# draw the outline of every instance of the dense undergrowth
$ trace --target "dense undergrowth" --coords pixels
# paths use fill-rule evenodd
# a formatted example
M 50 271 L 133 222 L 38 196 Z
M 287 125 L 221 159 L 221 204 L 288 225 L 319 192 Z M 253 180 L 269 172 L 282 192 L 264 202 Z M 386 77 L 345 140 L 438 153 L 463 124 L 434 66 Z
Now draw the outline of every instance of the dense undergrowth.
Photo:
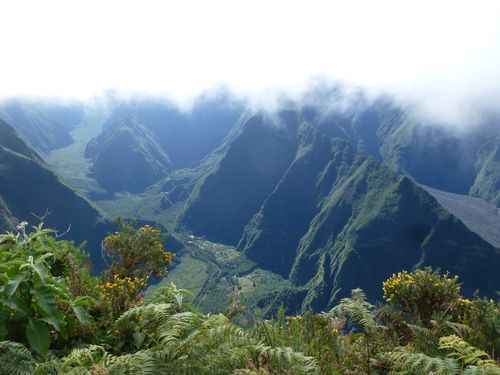
M 235 318 L 245 308 L 233 297 L 224 314 L 203 314 L 187 303 L 190 293 L 173 285 L 159 287 L 145 294 L 148 279 L 162 277 L 175 256 L 163 248 L 163 238 L 158 229 L 146 225 L 136 230 L 132 224 L 121 222 L 121 230 L 105 237 L 102 248 L 109 267 L 99 276 L 90 275 L 87 255 L 80 248 L 58 238 L 53 231 L 38 226 L 28 233 L 25 223 L 19 224 L 17 233 L 0 234 L 0 341 L 0 372 L 7 374 L 248 374 L 500 374 L 500 302 L 477 297 L 470 300 L 461 295 L 459 278 L 427 269 L 398 273 L 382 284 L 386 304 L 373 306 L 361 290 L 357 289 L 330 311 L 317 314 L 309 312 L 302 316 L 285 316 L 282 308 L 275 319 L 267 320 L 257 314 L 252 323 L 245 327 L 235 324 Z

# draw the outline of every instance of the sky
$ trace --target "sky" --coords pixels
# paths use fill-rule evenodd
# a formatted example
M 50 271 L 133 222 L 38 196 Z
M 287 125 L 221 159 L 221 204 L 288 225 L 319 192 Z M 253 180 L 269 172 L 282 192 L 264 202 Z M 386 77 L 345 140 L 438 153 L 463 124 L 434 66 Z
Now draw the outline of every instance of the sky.
M 500 106 L 500 1 L 420 0 L 335 1 L 221 0 L 200 1 L 104 0 L 0 0 L 0 43 L 2 54 L 0 60 L 0 98 L 23 96 L 85 99 L 111 89 L 130 95 L 141 94 L 162 95 L 180 103 L 188 101 L 201 93 L 223 87 L 228 88 L 237 95 L 259 103 L 271 102 L 283 93 L 298 98 L 318 81 L 364 89 L 369 95 L 392 94 L 400 101 L 413 105 L 425 115 L 453 123 L 473 122 L 476 116 Z

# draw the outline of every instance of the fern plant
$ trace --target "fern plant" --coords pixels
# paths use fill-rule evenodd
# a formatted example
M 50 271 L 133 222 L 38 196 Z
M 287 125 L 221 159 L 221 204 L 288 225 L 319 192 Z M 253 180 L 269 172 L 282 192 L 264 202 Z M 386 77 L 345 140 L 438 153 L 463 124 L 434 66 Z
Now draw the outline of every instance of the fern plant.
M 472 365 L 476 367 L 488 367 L 500 371 L 500 369 L 487 353 L 477 348 L 472 346 L 456 335 L 451 335 L 449 336 L 441 337 L 439 340 L 439 349 L 448 351 L 448 357 L 458 360 L 462 368 Z
M 391 371 L 391 373 L 404 375 L 408 374 L 421 375 L 427 375 L 431 374 L 438 375 L 456 375 L 460 374 L 460 367 L 457 361 L 451 358 L 430 357 L 422 353 L 417 353 L 403 350 L 384 353 L 377 358 L 377 363 L 379 364 L 387 363 Z
M 36 362 L 29 350 L 20 343 L 7 341 L 0 342 L 0 368 L 4 374 L 19 375 L 29 375 L 33 374 L 35 368 Z
M 351 319 L 361 327 L 367 334 L 374 335 L 383 331 L 387 328 L 379 323 L 375 320 L 375 306 L 369 303 L 363 290 L 358 288 L 351 291 L 351 297 L 342 299 L 341 302 L 330 311 L 330 315 L 340 318 L 345 316 Z

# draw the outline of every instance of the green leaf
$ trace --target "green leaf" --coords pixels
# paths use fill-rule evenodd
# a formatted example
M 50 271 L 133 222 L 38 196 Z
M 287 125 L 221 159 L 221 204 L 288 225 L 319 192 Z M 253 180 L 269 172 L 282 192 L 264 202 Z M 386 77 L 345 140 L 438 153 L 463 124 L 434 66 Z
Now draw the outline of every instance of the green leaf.
M 56 330 L 64 336 L 63 334 L 65 331 L 65 324 L 63 315 L 58 312 L 56 312 L 56 313 L 48 317 L 41 319 L 43 321 L 54 327 Z
M 134 344 L 135 345 L 137 349 L 141 349 L 145 339 L 145 334 L 144 334 L 140 332 L 134 332 L 133 336 Z
M 174 295 L 176 302 L 179 309 L 182 308 L 183 296 L 183 294 L 179 293 L 178 293 Z
M 93 305 L 94 303 L 95 305 L 95 300 L 92 298 L 88 296 L 80 296 L 76 298 L 75 298 L 73 302 L 73 305 L 78 306 L 84 306 L 88 307 Z
M 47 284 L 44 285 L 44 288 L 49 290 L 53 292 L 61 297 L 65 300 L 68 301 L 71 299 L 70 297 L 68 288 L 66 287 L 61 288 L 61 287 L 47 283 Z
M 53 253 L 46 253 L 40 256 L 35 260 L 35 264 L 37 265 L 41 265 L 44 260 L 53 256 Z
M 55 314 L 57 310 L 56 302 L 53 295 L 51 291 L 46 288 L 41 288 L 37 289 L 32 289 L 30 293 L 34 296 L 35 303 L 39 308 L 49 316 L 51 316 Z
M 22 264 L 24 264 L 24 262 L 22 260 L 18 259 L 14 259 L 7 262 L 3 263 L 2 264 L 2 268 L 9 271 L 10 272 L 14 271 L 17 275 L 17 271 Z
M 48 272 L 46 268 L 43 264 L 37 264 L 33 266 L 33 269 L 39 277 L 43 284 L 45 282 Z
M 37 352 L 44 358 L 47 358 L 48 351 L 50 343 L 50 335 L 49 330 L 47 324 L 39 320 L 33 319 L 29 319 L 25 332 L 26 336 L 31 347 Z
M 23 298 L 16 296 L 12 296 L 11 298 L 7 299 L 2 299 L 1 298 L 0 303 L 13 309 L 15 313 L 19 314 L 22 316 L 28 315 L 29 313 L 29 308 L 28 304 Z
M 84 310 L 82 306 L 80 306 L 72 305 L 73 310 L 79 322 L 83 325 L 88 325 L 93 323 L 94 321 L 92 317 Z
M 10 279 L 10 280 L 7 284 L 4 291 L 7 297 L 11 297 L 17 290 L 20 284 L 24 279 L 26 274 L 25 272 L 19 272 L 14 278 Z
M 194 298 L 195 296 L 195 294 L 189 290 L 185 289 L 180 289 L 179 288 L 178 293 L 182 293 L 183 294 Z

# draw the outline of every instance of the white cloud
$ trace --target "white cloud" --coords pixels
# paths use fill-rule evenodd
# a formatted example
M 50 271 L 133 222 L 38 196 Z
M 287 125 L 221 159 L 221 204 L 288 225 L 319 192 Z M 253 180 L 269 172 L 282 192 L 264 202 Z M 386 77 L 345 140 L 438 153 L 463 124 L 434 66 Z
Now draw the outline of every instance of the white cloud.
M 353 84 L 377 92 L 384 91 L 397 94 L 400 99 L 419 105 L 427 114 L 451 121 L 467 120 L 466 114 L 500 94 L 500 1 L 389 1 L 327 1 L 215 0 L 211 1 L 93 0 L 17 0 L 0 2 L 0 37 L 2 52 L 0 63 L 0 96 L 32 95 L 39 96 L 87 97 L 106 89 L 167 95 L 177 100 L 183 100 L 218 85 L 226 85 L 239 94 L 266 100 L 283 91 L 296 95 L 305 90 L 312 77 L 322 76 L 330 80 Z

